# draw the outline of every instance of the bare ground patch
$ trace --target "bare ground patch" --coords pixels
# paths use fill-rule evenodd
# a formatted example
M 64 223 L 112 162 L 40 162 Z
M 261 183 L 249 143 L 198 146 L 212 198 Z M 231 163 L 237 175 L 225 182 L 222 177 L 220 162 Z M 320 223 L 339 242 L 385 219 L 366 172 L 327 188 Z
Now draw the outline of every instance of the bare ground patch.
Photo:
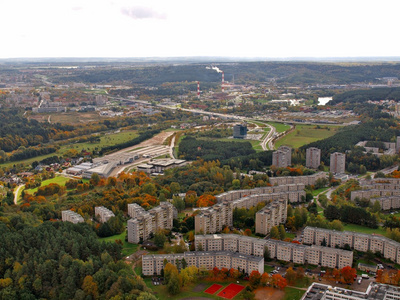
M 284 295 L 285 297 L 285 292 L 280 290 L 268 287 L 263 287 L 265 288 L 259 288 L 254 291 L 256 300 L 278 300 L 283 299 Z

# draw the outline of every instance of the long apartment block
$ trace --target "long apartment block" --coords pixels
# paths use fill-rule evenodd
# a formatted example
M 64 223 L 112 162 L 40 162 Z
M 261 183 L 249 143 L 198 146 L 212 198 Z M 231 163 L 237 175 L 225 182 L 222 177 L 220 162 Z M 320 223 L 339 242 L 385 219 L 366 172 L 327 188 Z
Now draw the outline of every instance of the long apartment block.
M 320 245 L 324 243 L 329 247 L 338 247 L 342 248 L 347 244 L 349 247 L 358 251 L 366 252 L 369 250 L 373 252 L 380 252 L 384 258 L 390 259 L 392 262 L 400 263 L 400 243 L 380 235 L 373 235 L 347 231 L 338 231 L 312 227 L 306 227 L 304 230 L 304 235 L 303 244 Z
M 263 256 L 266 247 L 269 250 L 271 258 L 283 261 L 292 262 L 299 264 L 310 264 L 333 268 L 342 268 L 346 266 L 351 266 L 353 262 L 353 252 L 334 248 L 318 246 L 310 246 L 293 243 L 270 239 L 266 240 L 251 237 L 232 234 L 213 234 L 209 235 L 195 235 L 195 246 L 197 251 L 231 251 L 246 255 Z
M 215 196 L 219 204 L 225 201 L 232 201 L 241 199 L 250 196 L 254 195 L 271 194 L 291 192 L 300 192 L 304 191 L 306 184 L 303 182 L 307 182 L 310 180 L 303 177 L 310 177 L 308 176 L 299 176 L 297 177 L 288 177 L 291 178 L 304 178 L 300 182 L 286 183 L 281 183 L 273 184 L 273 186 L 262 187 L 251 189 L 236 190 L 232 191 L 225 192 Z M 275 177 L 278 178 L 284 178 L 283 181 L 285 182 L 290 181 L 285 177 Z M 295 182 L 299 179 L 294 179 Z
M 101 223 L 107 222 L 110 218 L 115 216 L 113 212 L 112 211 L 108 209 L 103 206 L 99 206 L 101 207 L 95 207 L 95 215 Z
M 142 255 L 142 271 L 145 276 L 160 275 L 161 271 L 164 267 L 164 261 L 166 260 L 180 269 L 183 258 L 186 262 L 187 266 L 195 266 L 198 268 L 203 268 L 210 270 L 216 267 L 220 269 L 222 268 L 231 269 L 231 268 L 242 271 L 249 274 L 255 270 L 262 274 L 264 271 L 264 257 L 246 255 L 228 251 L 195 251 L 191 252 L 187 252 L 180 254 L 162 254 Z
M 128 204 L 128 213 L 131 218 L 127 223 L 128 231 L 128 242 L 133 243 L 139 243 L 140 241 L 144 241 L 150 238 L 150 235 L 155 233 L 161 229 L 172 229 L 173 225 L 173 205 L 168 202 L 161 202 L 160 205 L 146 212 L 143 208 L 136 204 Z
M 286 215 L 287 198 L 292 195 L 289 193 L 278 193 L 276 194 L 268 194 L 254 195 L 232 201 L 225 201 L 203 210 L 199 214 L 195 216 L 195 232 L 204 234 L 220 232 L 226 226 L 233 226 L 233 220 L 232 216 L 234 208 L 244 208 L 248 209 L 255 206 L 259 203 L 266 201 L 273 201 L 266 206 L 273 210 L 277 210 L 273 215 L 276 219 L 277 224 L 283 223 L 286 221 L 287 213 Z M 279 205 L 275 205 L 276 202 Z
M 83 217 L 79 214 L 71 210 L 66 210 L 62 211 L 62 221 L 67 221 L 75 224 L 84 222 L 84 221 Z
M 270 185 L 271 183 L 274 187 L 275 185 L 282 186 L 280 185 L 298 184 L 311 185 L 315 185 L 318 179 L 327 179 L 327 174 L 324 172 L 318 172 L 316 173 L 311 175 L 305 176 L 292 176 L 274 177 L 270 177 L 269 179 Z

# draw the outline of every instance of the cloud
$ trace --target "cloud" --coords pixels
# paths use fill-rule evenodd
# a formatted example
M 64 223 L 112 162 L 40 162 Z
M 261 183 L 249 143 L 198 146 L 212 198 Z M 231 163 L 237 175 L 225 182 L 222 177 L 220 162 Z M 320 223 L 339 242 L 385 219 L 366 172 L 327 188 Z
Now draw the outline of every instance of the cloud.
M 77 6 L 70 8 L 74 11 L 78 11 L 83 9 L 84 8 L 80 6 Z
M 166 19 L 167 17 L 165 13 L 160 13 L 150 8 L 141 6 L 133 6 L 135 7 L 123 8 L 121 9 L 121 13 L 125 15 L 134 19 L 152 19 L 150 18 L 157 19 Z

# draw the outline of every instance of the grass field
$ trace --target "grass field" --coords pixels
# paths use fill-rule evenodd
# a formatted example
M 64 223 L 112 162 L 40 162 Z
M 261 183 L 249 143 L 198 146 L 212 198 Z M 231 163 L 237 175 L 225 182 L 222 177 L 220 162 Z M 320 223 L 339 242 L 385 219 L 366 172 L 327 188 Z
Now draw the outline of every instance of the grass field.
M 270 123 L 270 125 L 275 127 L 277 132 L 280 133 L 285 131 L 289 129 L 290 127 L 291 126 L 286 124 L 273 122 L 268 122 L 269 125 Z
M 344 231 L 350 231 L 359 232 L 367 234 L 374 234 L 372 233 L 384 235 L 386 234 L 385 228 L 384 230 L 382 227 L 380 227 L 376 229 L 371 228 L 353 224 L 348 224 L 344 225 Z
M 125 241 L 126 232 L 121 233 L 121 234 L 108 237 L 104 238 L 99 238 L 100 241 L 109 242 L 115 242 L 115 240 L 121 240 L 123 243 L 122 254 L 123 256 L 127 256 L 132 254 L 138 250 L 139 245 L 135 244 L 132 244 Z
M 56 177 L 42 181 L 41 186 L 45 186 L 50 184 L 53 183 L 59 184 L 60 186 L 64 186 L 67 181 L 71 179 L 61 176 L 56 176 Z M 26 189 L 25 192 L 30 194 L 34 194 L 38 189 L 39 188 L 35 188 L 33 189 Z
M 312 191 L 313 196 L 317 196 L 319 194 L 324 192 L 330 188 L 328 187 L 322 187 L 324 188 L 317 189 Z
M 290 146 L 294 148 L 298 148 L 302 146 L 310 143 L 316 141 L 327 138 L 334 135 L 339 128 L 334 126 L 329 126 L 327 130 L 325 127 L 317 129 L 315 125 L 297 125 L 294 130 L 277 141 L 275 146 L 277 148 L 282 145 L 286 145 Z
M 281 300 L 297 300 L 301 299 L 301 298 L 305 292 L 306 291 L 295 288 L 289 287 L 287 287 L 283 290 L 285 291 L 285 295 L 283 299 Z

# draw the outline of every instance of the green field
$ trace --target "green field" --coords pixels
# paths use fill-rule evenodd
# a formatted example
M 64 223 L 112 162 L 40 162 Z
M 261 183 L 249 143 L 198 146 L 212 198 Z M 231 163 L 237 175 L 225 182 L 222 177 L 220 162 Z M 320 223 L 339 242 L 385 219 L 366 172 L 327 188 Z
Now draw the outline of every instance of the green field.
M 294 148 L 298 148 L 302 146 L 310 143 L 316 141 L 327 138 L 334 135 L 339 128 L 334 126 L 329 126 L 327 130 L 325 127 L 317 129 L 315 125 L 297 125 L 295 129 L 291 132 L 280 139 L 276 142 L 275 147 L 277 148 L 282 145 L 286 145 L 290 146 Z
M 59 184 L 60 186 L 64 186 L 67 181 L 71 179 L 66 177 L 60 176 L 56 176 L 56 177 L 42 181 L 41 186 L 45 186 L 50 184 L 53 183 Z M 39 188 L 35 188 L 33 189 L 26 189 L 25 192 L 30 194 L 34 194 L 38 189 Z
M 289 287 L 287 287 L 283 290 L 285 291 L 285 295 L 283 299 L 284 300 L 297 300 L 301 299 L 301 298 L 305 292 L 306 291 L 295 288 Z
M 123 256 L 127 256 L 132 254 L 137 251 L 137 250 L 139 246 L 138 244 L 127 243 L 129 242 L 125 241 L 126 232 L 121 233 L 121 234 L 108 237 L 104 238 L 99 238 L 100 241 L 109 242 L 115 242 L 115 240 L 121 240 L 123 243 L 122 254 Z
M 289 129 L 290 129 L 290 125 L 285 124 L 281 123 L 271 122 L 269 122 L 267 123 L 274 127 L 275 127 L 277 132 L 280 133 L 285 131 Z
M 381 227 L 380 227 L 376 229 L 371 228 L 353 224 L 348 224 L 344 225 L 344 231 L 350 231 L 359 232 L 367 234 L 380 234 L 384 236 L 386 235 L 386 230 Z

